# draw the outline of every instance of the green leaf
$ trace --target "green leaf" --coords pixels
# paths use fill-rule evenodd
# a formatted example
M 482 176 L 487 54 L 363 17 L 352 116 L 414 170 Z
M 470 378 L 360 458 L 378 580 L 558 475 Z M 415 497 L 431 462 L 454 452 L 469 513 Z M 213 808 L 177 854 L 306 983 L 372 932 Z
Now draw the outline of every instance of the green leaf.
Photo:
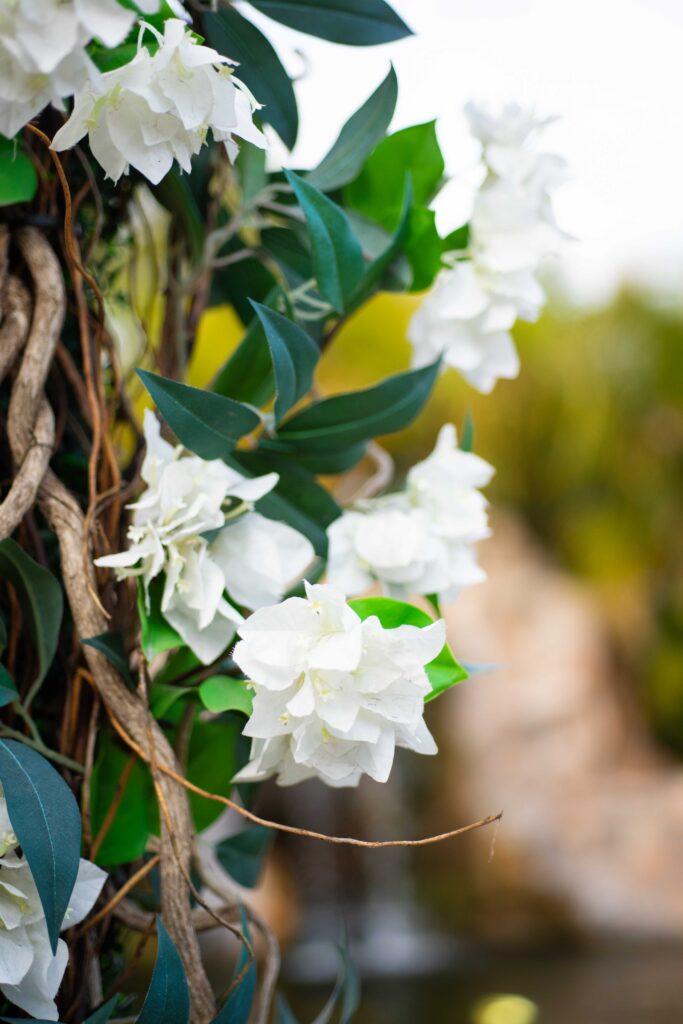
M 344 472 L 357 464 L 364 455 L 367 445 L 365 441 L 345 447 L 332 448 L 327 451 L 302 452 L 298 450 L 295 444 L 289 444 L 277 439 L 263 438 L 259 446 L 259 451 L 265 453 L 271 453 L 281 457 L 284 464 L 290 467 L 300 467 L 311 473 L 318 474 L 335 474 Z
M 263 305 L 253 302 L 251 303 L 263 327 L 272 358 L 276 387 L 275 418 L 278 423 L 294 404 L 309 391 L 312 385 L 314 371 L 320 356 L 319 349 L 306 332 L 291 320 Z
M 32 872 L 43 909 L 51 948 L 55 954 L 60 932 L 73 890 L 79 867 L 81 839 L 81 819 L 78 805 L 68 785 L 48 762 L 34 750 L 12 740 L 0 740 L 0 783 L 3 789 L 10 821 Z
M 391 230 L 395 228 L 401 214 L 407 173 L 411 177 L 415 202 L 422 207 L 428 205 L 442 182 L 445 166 L 436 134 L 435 121 L 403 129 L 389 136 L 378 145 L 366 161 L 359 176 L 344 189 L 345 203 Z
M 117 994 L 97 1010 L 84 1021 L 84 1024 L 106 1024 L 110 1019 L 120 1000 L 120 996 Z
M 432 624 L 434 620 L 424 611 L 408 603 L 383 597 L 349 600 L 349 605 L 363 620 L 375 615 L 385 629 L 392 629 L 404 625 L 411 625 L 423 628 Z M 456 661 L 448 644 L 445 645 L 435 659 L 424 667 L 432 687 L 432 692 L 424 698 L 426 703 L 454 685 L 468 678 L 468 674 L 464 667 Z
M 164 619 L 160 609 L 163 586 L 162 581 L 153 581 L 149 588 L 149 595 L 150 607 L 148 612 L 146 606 L 144 590 L 141 583 L 138 588 L 137 608 L 141 626 L 141 643 L 146 659 L 150 662 L 158 655 L 172 649 L 183 645 L 182 639 L 172 626 Z
M 188 240 L 192 260 L 196 263 L 202 258 L 205 235 L 205 226 L 202 214 L 190 184 L 191 175 L 182 174 L 178 168 L 174 166 L 158 185 L 152 187 L 152 193 L 161 204 L 174 215 L 175 220 L 182 226 L 182 236 Z
M 348 446 L 399 430 L 409 425 L 427 401 L 437 377 L 440 364 L 438 360 L 430 365 L 395 375 L 366 390 L 333 396 L 312 404 L 294 415 L 281 426 L 277 437 L 293 444 L 302 451 L 321 451 Z
M 249 142 L 241 141 L 240 150 L 235 162 L 236 167 L 239 173 L 243 204 L 251 202 L 265 186 L 267 182 L 266 161 L 266 151 Z
M 364 260 L 361 246 L 351 229 L 348 219 L 342 209 L 316 188 L 290 170 L 285 170 L 286 177 L 293 189 L 307 221 L 311 242 L 315 275 L 321 294 L 337 312 L 342 313 L 351 297 L 359 285 L 364 272 Z
M 136 687 L 130 672 L 121 634 L 117 632 L 106 632 L 101 634 L 81 640 L 82 644 L 93 648 L 103 654 L 119 672 L 131 688 Z
M 250 1016 L 254 998 L 257 977 L 256 963 L 253 958 L 246 972 L 239 984 L 230 994 L 221 1010 L 211 1024 L 247 1024 Z M 234 973 L 234 978 L 238 977 L 248 961 L 248 953 L 243 943 L 241 952 Z M 241 923 L 242 931 L 251 943 L 251 938 L 244 908 L 240 906 Z
M 275 1024 L 298 1024 L 298 1023 L 285 998 L 281 993 L 277 993 L 275 1009 Z
M 356 301 L 361 301 L 368 295 L 373 288 L 381 282 L 384 276 L 404 248 L 409 237 L 411 216 L 413 205 L 412 183 L 409 176 L 406 180 L 402 213 L 396 230 L 386 246 L 367 267 L 359 292 L 356 297 Z
M 474 421 L 471 413 L 468 409 L 465 414 L 462 432 L 459 446 L 462 451 L 467 452 L 471 452 L 473 448 L 474 436 Z
M 250 717 L 253 703 L 253 694 L 243 681 L 227 676 L 216 675 L 208 678 L 199 686 L 199 696 L 206 709 L 213 713 L 221 713 L 227 711 L 238 711 Z
M 276 52 L 269 41 L 256 26 L 230 6 L 213 13 L 205 13 L 203 17 L 204 30 L 209 41 L 219 52 L 239 62 L 239 77 L 248 87 L 263 106 L 258 115 L 276 130 L 287 147 L 291 149 L 296 141 L 298 130 L 298 116 L 296 99 L 291 81 Z
M 13 679 L 5 667 L 0 664 L 0 708 L 12 703 L 19 696 Z
M 252 826 L 221 841 L 215 848 L 216 855 L 222 867 L 235 882 L 247 888 L 254 888 L 258 883 L 266 856 L 273 843 L 273 833 L 271 829 L 261 826 Z
M 237 347 L 217 374 L 211 385 L 211 390 L 221 395 L 258 406 L 265 405 L 273 396 L 275 384 L 271 354 L 260 319 L 256 316 L 252 316 L 244 336 Z M 264 305 L 274 309 L 281 304 L 286 304 L 283 290 L 278 286 L 267 295 Z
M 378 88 L 350 119 L 346 122 L 333 146 L 317 167 L 306 175 L 306 180 L 320 190 L 326 192 L 339 188 L 354 179 L 360 171 L 367 156 L 384 136 L 390 124 L 396 105 L 398 90 L 397 78 L 392 65 L 387 76 Z
M 299 31 L 333 42 L 358 46 L 376 45 L 398 40 L 412 34 L 409 28 L 389 5 L 382 0 L 250 0 L 252 6 L 271 18 Z
M 313 1024 L 329 1024 L 337 1005 L 341 1002 L 340 1012 L 338 1019 L 339 1024 L 349 1024 L 360 1004 L 360 980 L 356 969 L 349 955 L 347 944 L 345 943 L 338 947 L 340 962 L 338 978 L 333 991 L 321 1013 L 315 1019 Z
M 189 751 L 187 777 L 195 785 L 207 791 L 229 798 L 233 789 L 232 778 L 238 769 L 236 762 L 236 745 L 244 725 L 244 718 L 240 715 L 226 715 L 220 719 L 206 722 L 196 718 L 192 729 Z M 211 824 L 223 811 L 223 805 L 190 792 L 189 798 L 196 830 L 200 832 Z
M 110 867 L 133 862 L 144 854 L 150 836 L 156 829 L 158 822 L 153 784 L 147 766 L 135 760 L 129 774 L 122 799 L 97 853 L 97 863 Z M 103 733 L 99 738 L 91 782 L 91 810 L 93 835 L 97 836 L 105 820 L 119 788 L 121 778 L 130 760 L 130 751 L 121 747 L 109 734 Z
M 263 451 L 260 446 L 256 452 L 239 452 L 231 464 L 253 476 L 273 471 L 279 473 L 279 480 L 274 490 L 257 502 L 256 510 L 268 517 L 285 522 L 309 538 L 318 556 L 327 557 L 327 526 L 341 515 L 341 510 L 330 493 L 316 481 L 312 473 L 284 456 Z
M 442 247 L 444 252 L 462 251 L 468 249 L 470 238 L 470 227 L 468 222 L 448 234 L 442 241 Z
M 181 687 L 163 683 L 154 682 L 151 687 L 150 692 L 150 707 L 155 718 L 160 719 L 165 718 L 170 710 L 179 700 L 190 695 L 196 694 L 196 688 L 191 686 L 185 687 Z
M 237 440 L 257 427 L 261 421 L 256 411 L 232 399 L 170 380 L 149 372 L 139 369 L 137 373 L 166 421 L 181 443 L 190 451 L 208 460 L 221 458 L 231 450 Z
M 38 659 L 38 673 L 32 688 L 39 686 L 48 671 L 56 652 L 63 611 L 63 597 L 61 588 L 54 576 L 31 558 L 10 538 L 0 541 L 0 574 L 12 582 L 22 609 L 29 634 Z
M 414 204 L 410 212 L 408 235 L 405 246 L 405 251 L 413 272 L 411 291 L 423 291 L 431 285 L 442 264 L 442 243 L 436 227 L 436 216 L 433 210 Z
M 157 917 L 158 947 L 156 961 L 149 990 L 136 1024 L 188 1024 L 190 1012 L 189 991 L 181 958 L 160 917 Z
M 8 139 L 0 136 L 0 207 L 32 200 L 36 194 L 38 183 L 36 171 L 29 157 L 22 150 L 20 140 Z

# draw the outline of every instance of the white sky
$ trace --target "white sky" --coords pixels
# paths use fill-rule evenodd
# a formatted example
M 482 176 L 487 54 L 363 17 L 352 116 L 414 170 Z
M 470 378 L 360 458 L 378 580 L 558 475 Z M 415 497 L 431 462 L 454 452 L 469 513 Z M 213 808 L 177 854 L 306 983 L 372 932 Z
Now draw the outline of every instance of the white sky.
M 456 227 L 466 209 L 464 181 L 471 181 L 476 150 L 468 139 L 461 109 L 468 98 L 515 99 L 533 103 L 541 112 L 563 115 L 546 133 L 546 149 L 562 153 L 570 162 L 573 180 L 558 193 L 556 207 L 561 225 L 576 238 L 563 257 L 560 277 L 577 301 L 588 304 L 608 297 L 623 279 L 635 280 L 671 297 L 683 290 L 683 0 L 393 0 L 393 5 L 416 32 L 416 37 L 386 46 L 360 49 L 336 46 L 292 31 L 244 10 L 267 31 L 292 72 L 306 72 L 297 84 L 302 118 L 301 137 L 291 163 L 310 166 L 325 153 L 343 122 L 381 81 L 392 59 L 399 78 L 399 99 L 393 129 L 436 117 L 449 173 L 457 177 L 437 204 L 441 227 Z M 297 56 L 296 49 L 306 53 L 306 64 Z

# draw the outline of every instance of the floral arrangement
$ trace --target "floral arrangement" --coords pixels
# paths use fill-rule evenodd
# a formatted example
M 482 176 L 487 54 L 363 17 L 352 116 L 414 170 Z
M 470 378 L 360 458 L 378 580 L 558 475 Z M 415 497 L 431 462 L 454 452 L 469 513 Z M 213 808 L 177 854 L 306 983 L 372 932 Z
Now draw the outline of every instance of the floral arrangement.
M 469 222 L 441 237 L 432 206 L 446 174 L 433 122 L 390 132 L 398 88 L 394 69 L 341 129 L 332 149 L 310 170 L 279 167 L 270 153 L 273 133 L 291 150 L 299 127 L 294 87 L 269 39 L 240 6 L 159 0 L 0 0 L 0 378 L 6 424 L 0 514 L 0 988 L 9 1004 L 40 1020 L 240 1024 L 295 1020 L 277 988 L 277 945 L 244 893 L 257 879 L 269 836 L 281 830 L 316 839 L 376 847 L 438 841 L 495 821 L 498 815 L 432 837 L 382 841 L 326 836 L 303 826 L 265 820 L 254 810 L 259 785 L 269 777 L 288 787 L 313 777 L 334 788 L 390 779 L 396 748 L 436 755 L 424 709 L 469 675 L 448 644 L 440 609 L 483 578 L 475 546 L 490 534 L 485 489 L 494 470 L 471 450 L 471 430 L 444 424 L 431 454 L 394 482 L 377 438 L 407 427 L 424 407 L 441 372 L 456 370 L 483 393 L 520 370 L 510 331 L 516 319 L 535 319 L 544 300 L 536 270 L 562 241 L 550 197 L 565 175 L 564 161 L 537 148 L 547 121 L 521 106 L 467 105 L 470 129 L 481 145 L 482 179 Z M 413 366 L 362 391 L 321 395 L 315 372 L 343 324 L 380 291 L 426 293 L 409 326 Z M 301 32 L 355 47 L 398 41 L 411 31 L 384 0 L 295 3 L 251 0 L 252 8 Z M 211 309 L 230 307 L 242 338 L 224 348 L 214 377 L 199 389 L 186 380 L 199 330 Z M 225 927 L 242 943 L 239 960 L 216 994 L 203 967 L 198 935 L 206 927 Z M 156 964 L 139 1014 L 132 1015 L 121 936 L 136 934 L 136 960 L 156 933 Z M 198 855 L 194 838 L 227 809 L 245 819 L 244 831 L 217 843 L 218 878 Z M 351 1020 L 357 1002 L 347 960 L 329 1009 L 342 999 L 342 1021 Z M 363 491 L 342 508 L 337 481 L 355 467 L 366 467 Z M 258 960 L 259 937 L 265 937 L 266 965 Z

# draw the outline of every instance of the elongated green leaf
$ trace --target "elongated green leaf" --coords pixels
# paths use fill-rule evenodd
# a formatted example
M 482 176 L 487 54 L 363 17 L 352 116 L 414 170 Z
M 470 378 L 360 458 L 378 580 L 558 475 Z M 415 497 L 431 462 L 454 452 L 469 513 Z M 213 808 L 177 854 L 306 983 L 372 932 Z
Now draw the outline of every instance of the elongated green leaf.
M 102 733 L 98 739 L 96 756 L 91 779 L 91 810 L 93 835 L 98 836 L 121 784 L 126 771 L 127 781 L 115 815 L 100 845 L 96 859 L 99 864 L 110 867 L 133 862 L 144 854 L 150 835 L 156 828 L 158 820 L 153 784 L 147 767 L 139 761 L 134 761 L 130 768 L 130 752 L 122 747 L 107 733 Z
M 161 612 L 160 608 L 163 585 L 158 581 L 153 581 L 149 589 L 150 607 L 148 612 L 146 605 L 143 587 L 139 584 L 138 591 L 137 608 L 141 626 L 141 643 L 146 659 L 150 662 L 158 655 L 174 648 L 182 646 L 183 642 L 180 636 L 164 618 Z
M 210 792 L 229 797 L 233 790 L 232 778 L 238 769 L 236 758 L 236 750 L 244 725 L 244 716 L 227 714 L 220 719 L 205 722 L 196 717 L 192 729 L 188 761 L 187 777 L 195 785 Z M 196 830 L 200 832 L 209 826 L 223 811 L 222 805 L 191 792 L 189 798 Z
M 411 30 L 384 0 L 250 0 L 252 6 L 273 19 L 302 32 L 337 43 L 359 46 L 377 45 L 398 40 L 411 34 Z
M 266 856 L 272 845 L 273 839 L 273 830 L 260 826 L 252 826 L 221 841 L 215 848 L 216 855 L 221 865 L 231 878 L 240 885 L 250 888 L 255 887 L 258 883 Z
M 217 374 L 211 386 L 212 391 L 235 400 L 261 406 L 267 403 L 274 394 L 275 382 L 271 354 L 260 319 L 256 316 L 252 316 L 244 336 L 237 347 Z M 267 307 L 275 309 L 285 304 L 284 294 L 279 286 L 271 290 L 264 303 Z
M 41 755 L 20 743 L 10 740 L 0 740 L 0 780 L 6 800 L 10 821 L 32 872 L 44 912 L 51 948 L 55 953 L 60 932 L 73 890 L 79 868 L 81 837 L 81 820 L 78 805 L 66 782 Z
M 108 1001 L 85 1020 L 83 1024 L 106 1024 L 110 1019 L 120 1000 L 120 996 L 116 995 Z
M 363 458 L 367 445 L 366 441 L 359 442 L 345 447 L 334 447 L 324 451 L 300 451 L 296 444 L 284 442 L 278 439 L 263 438 L 259 446 L 259 452 L 270 455 L 271 452 L 282 459 L 283 463 L 289 467 L 299 467 L 315 474 L 336 474 L 344 472 L 357 464 Z
M 313 1024 L 329 1024 L 336 1008 L 340 1003 L 339 1024 L 349 1024 L 360 1003 L 360 980 L 355 966 L 351 960 L 346 942 L 338 947 L 340 964 L 337 982 L 324 1008 L 315 1019 Z
M 15 683 L 11 676 L 5 667 L 0 664 L 0 708 L 5 706 L 17 699 L 18 695 Z
M 157 917 L 158 947 L 156 961 L 149 990 L 136 1024 L 188 1024 L 190 1011 L 189 991 L 181 958 L 160 917 Z
M 320 356 L 319 349 L 306 332 L 291 320 L 265 306 L 252 302 L 253 307 L 263 328 L 271 354 L 275 377 L 276 389 L 275 414 L 276 422 L 280 421 L 293 405 L 310 390 L 313 380 L 313 374 Z
M 433 623 L 433 619 L 424 611 L 408 603 L 384 597 L 351 600 L 349 604 L 362 620 L 376 615 L 385 629 L 392 629 L 402 625 L 411 625 L 423 628 Z M 424 698 L 426 703 L 454 685 L 468 678 L 468 673 L 462 665 L 456 661 L 448 644 L 445 644 L 438 656 L 424 668 L 432 687 L 432 692 Z
M 321 294 L 337 312 L 344 312 L 347 303 L 359 285 L 364 271 L 364 261 L 361 246 L 351 229 L 348 219 L 340 207 L 312 185 L 291 171 L 285 170 L 287 179 L 292 187 L 307 221 L 311 242 L 315 274 Z
M 325 193 L 339 188 L 354 179 L 360 171 L 366 158 L 385 134 L 391 121 L 397 101 L 398 85 L 395 72 L 392 66 L 385 80 L 353 116 L 346 122 L 333 146 L 317 167 L 306 175 L 306 180 Z
M 135 684 L 130 673 L 121 635 L 117 632 L 107 632 L 82 640 L 82 643 L 95 649 L 102 653 L 119 672 L 131 688 L 134 688 Z
M 27 555 L 11 538 L 0 541 L 0 575 L 11 581 L 14 586 L 38 660 L 38 674 L 33 687 L 42 682 L 55 655 L 63 611 L 63 597 L 61 588 L 52 574 Z
M 204 13 L 203 20 L 205 34 L 211 44 L 221 53 L 239 62 L 239 77 L 249 87 L 263 107 L 259 114 L 262 119 L 273 126 L 289 149 L 295 145 L 298 129 L 298 116 L 296 100 L 291 81 L 276 52 L 268 40 L 256 26 L 230 6 L 213 13 Z
M 355 298 L 356 302 L 362 301 L 382 280 L 384 276 L 406 245 L 409 236 L 411 212 L 413 204 L 412 180 L 407 176 L 402 213 L 397 227 L 389 242 L 386 246 L 367 267 L 358 292 Z
M 197 691 L 195 687 L 184 687 L 154 682 L 150 689 L 150 704 L 152 712 L 155 718 L 160 719 L 165 718 L 172 707 L 180 700 L 191 695 L 196 695 Z
M 199 696 L 205 707 L 212 713 L 221 713 L 227 711 L 238 711 L 248 716 L 252 714 L 253 694 L 243 681 L 227 676 L 216 675 L 208 678 L 199 686 Z
M 295 445 L 302 451 L 323 451 L 336 447 L 344 447 L 404 428 L 413 420 L 428 399 L 438 374 L 440 364 L 438 360 L 428 366 L 396 375 L 369 389 L 334 396 L 310 405 L 287 420 L 279 430 L 278 437 Z
M 143 370 L 137 370 L 138 374 L 164 418 L 182 444 L 191 451 L 205 459 L 218 459 L 229 453 L 236 441 L 259 425 L 261 419 L 254 410 L 229 398 L 173 381 Z
M 213 1024 L 247 1024 L 250 1016 L 254 998 L 257 977 L 256 964 L 253 958 L 244 976 L 236 988 L 232 991 L 218 1015 L 214 1019 Z M 248 953 L 245 946 L 243 945 L 235 970 L 234 978 L 238 976 L 244 968 L 248 959 Z M 250 942 L 251 940 L 247 920 L 243 907 L 240 907 L 242 931 Z
M 31 201 L 36 194 L 38 181 L 36 172 L 30 159 L 22 149 L 21 142 L 0 136 L 0 207 L 16 203 Z

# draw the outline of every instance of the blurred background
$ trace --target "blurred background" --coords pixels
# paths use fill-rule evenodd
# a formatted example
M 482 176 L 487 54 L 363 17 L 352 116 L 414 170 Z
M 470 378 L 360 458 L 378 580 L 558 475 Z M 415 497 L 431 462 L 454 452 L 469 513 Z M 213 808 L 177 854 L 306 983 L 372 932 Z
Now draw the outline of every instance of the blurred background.
M 573 180 L 557 194 L 558 220 L 574 239 L 544 273 L 551 300 L 541 322 L 517 329 L 522 375 L 481 398 L 451 372 L 443 376 L 432 404 L 409 431 L 386 439 L 398 476 L 430 450 L 441 422 L 474 423 L 474 449 L 498 470 L 490 489 L 494 537 L 480 548 L 489 581 L 465 594 L 447 613 L 452 644 L 461 660 L 488 666 L 427 711 L 442 752 L 438 759 L 402 758 L 387 787 L 365 780 L 357 792 L 332 793 L 313 784 L 290 791 L 270 790 L 265 809 L 295 823 L 374 839 L 438 832 L 503 809 L 501 826 L 420 851 L 362 853 L 279 839 L 256 898 L 283 941 L 289 1000 L 304 1020 L 320 1007 L 336 971 L 335 944 L 345 932 L 364 977 L 360 1024 L 532 1024 L 673 1024 L 683 1019 L 680 990 L 683 943 L 683 205 L 681 197 L 683 5 L 677 0 L 393 0 L 417 36 L 399 44 L 361 51 L 332 46 L 268 23 L 268 31 L 298 82 L 303 128 L 293 164 L 312 166 L 332 142 L 339 124 L 356 109 L 394 61 L 401 85 L 395 128 L 435 118 L 452 181 L 437 201 L 440 226 L 447 232 L 464 221 L 477 179 L 477 148 L 467 135 L 461 108 L 470 97 L 530 101 L 544 114 L 560 114 L 544 141 L 569 161 Z M 350 322 L 323 361 L 320 384 L 327 391 L 363 386 L 408 363 L 405 329 L 419 298 L 382 295 Z M 229 314 L 217 313 L 204 324 L 194 369 L 197 384 L 225 340 Z

